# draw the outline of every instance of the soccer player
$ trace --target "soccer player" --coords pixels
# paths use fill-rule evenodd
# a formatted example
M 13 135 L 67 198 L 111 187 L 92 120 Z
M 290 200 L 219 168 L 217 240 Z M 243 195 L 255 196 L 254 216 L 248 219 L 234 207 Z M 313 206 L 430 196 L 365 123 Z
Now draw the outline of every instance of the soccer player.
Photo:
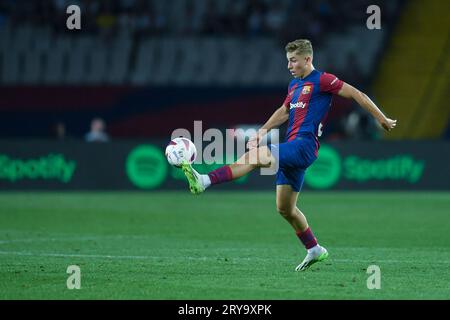
M 285 47 L 289 70 L 294 78 L 289 84 L 287 96 L 282 104 L 259 130 L 256 136 L 251 138 L 247 145 L 249 150 L 235 163 L 223 166 L 207 174 L 199 174 L 188 164 L 184 164 L 182 168 L 188 180 L 191 192 L 197 194 L 205 191 L 210 186 L 240 178 L 256 168 L 265 167 L 272 167 L 278 160 L 278 170 L 276 176 L 276 204 L 278 212 L 285 218 L 294 229 L 296 234 L 307 250 L 307 254 L 303 261 L 296 267 L 295 271 L 304 271 L 314 263 L 325 260 L 328 256 L 327 250 L 319 245 L 304 215 L 297 206 L 297 199 L 302 186 L 306 169 L 315 161 L 318 155 L 319 144 L 318 137 L 322 134 L 323 125 L 331 105 L 332 98 L 334 94 L 353 99 L 373 116 L 387 132 L 396 127 L 396 121 L 386 117 L 367 95 L 333 75 L 316 70 L 313 65 L 313 50 L 310 40 L 302 39 L 288 43 Z M 267 146 L 257 146 L 268 131 L 281 125 L 289 119 L 286 138 L 286 142 Z M 273 156 L 278 154 L 277 159 Z

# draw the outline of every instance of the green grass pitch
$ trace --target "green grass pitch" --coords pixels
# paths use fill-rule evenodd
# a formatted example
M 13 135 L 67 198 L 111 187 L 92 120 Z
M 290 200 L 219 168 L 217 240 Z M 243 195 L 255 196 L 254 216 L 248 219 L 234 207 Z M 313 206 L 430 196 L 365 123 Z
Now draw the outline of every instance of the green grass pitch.
M 5 192 L 0 194 L 0 299 L 296 299 L 450 299 L 450 193 L 399 192 L 303 192 L 298 203 L 320 243 L 328 249 L 330 257 L 324 262 L 313 265 L 308 271 L 300 273 L 293 271 L 306 253 L 291 228 L 275 211 L 275 192 L 223 192 L 213 191 L 194 197 L 187 192 L 107 193 L 21 193 Z M 78 265 L 81 271 L 81 289 L 68 290 L 66 283 L 69 276 L 66 272 L 69 265 Z M 367 284 L 369 265 L 378 265 L 381 272 L 381 288 L 369 290 Z

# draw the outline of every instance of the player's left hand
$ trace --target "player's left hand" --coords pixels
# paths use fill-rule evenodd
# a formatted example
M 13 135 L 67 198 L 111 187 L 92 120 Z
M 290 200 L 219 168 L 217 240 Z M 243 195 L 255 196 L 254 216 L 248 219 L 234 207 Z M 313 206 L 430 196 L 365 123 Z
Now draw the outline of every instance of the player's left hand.
M 380 122 L 381 126 L 387 131 L 389 132 L 390 131 L 394 128 L 395 128 L 397 120 L 394 120 L 387 118 Z
M 259 136 L 257 135 L 250 137 L 249 141 L 247 143 L 247 149 L 251 150 L 252 149 L 256 148 L 258 146 L 259 142 Z

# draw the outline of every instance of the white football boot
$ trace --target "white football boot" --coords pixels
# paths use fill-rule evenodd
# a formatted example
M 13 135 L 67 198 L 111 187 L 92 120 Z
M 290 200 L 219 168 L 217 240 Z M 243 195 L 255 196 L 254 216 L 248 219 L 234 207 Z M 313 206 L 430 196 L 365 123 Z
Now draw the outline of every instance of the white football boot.
M 316 245 L 316 246 L 308 250 L 308 252 L 302 263 L 297 266 L 295 270 L 296 271 L 303 271 L 307 270 L 310 266 L 317 262 L 319 262 L 324 260 L 329 257 L 327 256 L 329 255 L 327 250 L 319 245 Z

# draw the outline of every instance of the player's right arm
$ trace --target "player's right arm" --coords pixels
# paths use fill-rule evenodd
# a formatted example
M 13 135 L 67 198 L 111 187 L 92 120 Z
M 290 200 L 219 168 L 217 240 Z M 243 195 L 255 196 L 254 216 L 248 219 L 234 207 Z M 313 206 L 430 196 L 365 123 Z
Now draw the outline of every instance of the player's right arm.
M 248 141 L 247 146 L 248 149 L 252 149 L 258 146 L 258 144 L 261 140 L 271 129 L 279 127 L 279 126 L 289 119 L 289 110 L 283 102 L 283 105 L 276 110 L 265 124 L 259 129 L 257 134 Z

